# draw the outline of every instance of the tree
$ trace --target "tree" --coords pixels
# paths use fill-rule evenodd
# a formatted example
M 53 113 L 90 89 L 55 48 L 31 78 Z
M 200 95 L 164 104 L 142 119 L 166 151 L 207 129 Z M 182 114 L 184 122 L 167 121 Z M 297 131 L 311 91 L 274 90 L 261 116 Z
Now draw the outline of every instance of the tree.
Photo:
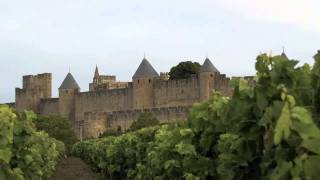
M 108 129 L 103 133 L 99 136 L 99 138 L 111 136 L 119 136 L 123 134 L 121 130 L 121 126 L 118 126 L 118 128 L 112 128 Z
M 169 73 L 171 81 L 172 80 L 179 79 L 183 79 L 188 78 L 193 74 L 197 74 L 199 71 L 201 67 L 201 65 L 197 62 L 186 61 L 184 62 L 180 62 L 178 65 L 171 68 Z
M 73 144 L 77 142 L 77 138 L 75 133 L 71 126 L 70 122 L 65 118 L 58 116 L 54 116 L 52 115 L 47 117 L 45 116 L 38 116 L 38 117 L 34 122 L 38 130 L 42 130 L 48 133 L 50 137 L 52 137 L 64 143 L 66 147 L 66 152 L 68 153 L 70 152 L 73 145 Z
M 129 130 L 132 131 L 140 129 L 151 126 L 154 126 L 159 124 L 159 121 L 152 113 L 148 112 L 144 112 L 139 115 L 138 119 L 134 121 L 131 125 Z

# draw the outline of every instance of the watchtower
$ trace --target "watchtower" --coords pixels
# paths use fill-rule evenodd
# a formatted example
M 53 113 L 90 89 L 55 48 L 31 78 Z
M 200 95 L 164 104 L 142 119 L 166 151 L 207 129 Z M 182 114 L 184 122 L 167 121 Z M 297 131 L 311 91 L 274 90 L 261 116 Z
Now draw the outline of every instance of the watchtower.
M 31 110 L 37 113 L 39 113 L 39 107 L 40 99 L 45 98 L 51 98 L 51 92 L 52 74 L 50 73 L 43 73 L 45 74 L 31 75 L 23 76 L 23 85 L 22 89 L 20 88 L 16 88 L 15 92 L 16 104 L 16 109 L 19 111 L 27 110 Z
M 219 75 L 220 73 L 217 69 L 212 63 L 209 58 L 206 58 L 203 65 L 202 66 L 199 73 L 200 89 L 200 101 L 208 100 L 210 97 L 215 85 L 215 77 Z
M 133 107 L 136 109 L 140 109 L 153 107 L 154 105 L 153 83 L 153 82 L 158 79 L 159 79 L 159 75 L 146 58 L 144 58 L 138 68 L 133 77 L 132 76 L 133 82 Z
M 69 120 L 74 121 L 75 119 L 75 96 L 80 92 L 80 88 L 76 81 L 70 72 L 67 75 L 59 88 L 59 114 L 64 117 L 68 118 Z

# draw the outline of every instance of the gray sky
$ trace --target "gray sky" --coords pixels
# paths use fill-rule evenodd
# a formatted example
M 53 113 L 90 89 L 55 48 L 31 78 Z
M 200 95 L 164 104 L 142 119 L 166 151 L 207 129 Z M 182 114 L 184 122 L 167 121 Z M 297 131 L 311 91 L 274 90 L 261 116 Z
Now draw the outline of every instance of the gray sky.
M 82 91 L 88 90 L 88 85 L 92 78 L 96 63 L 99 67 L 100 73 L 117 75 L 118 79 L 125 81 L 130 80 L 143 57 L 144 51 L 149 60 L 158 72 L 165 72 L 182 60 L 193 60 L 202 63 L 207 53 L 217 68 L 228 76 L 253 75 L 255 58 L 260 52 L 268 52 L 272 50 L 273 54 L 281 53 L 283 45 L 289 57 L 300 60 L 304 63 L 313 63 L 312 57 L 320 47 L 320 12 L 316 9 L 320 7 L 320 2 L 316 0 L 184 0 L 164 0 L 158 1 L 148 0 L 46 0 L 0 0 L 0 7 L 0 103 L 14 101 L 14 88 L 22 86 L 22 75 L 49 72 L 53 73 L 53 96 L 57 97 L 57 89 L 67 73 L 69 68 L 81 87 Z

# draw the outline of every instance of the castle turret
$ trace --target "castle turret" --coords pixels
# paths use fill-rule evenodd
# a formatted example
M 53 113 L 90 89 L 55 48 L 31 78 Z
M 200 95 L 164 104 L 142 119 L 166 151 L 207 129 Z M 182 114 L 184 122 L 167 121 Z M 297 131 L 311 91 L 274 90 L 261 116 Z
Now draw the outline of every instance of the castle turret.
M 206 58 L 204 63 L 201 68 L 199 73 L 200 87 L 200 101 L 208 100 L 214 88 L 215 76 L 219 75 L 220 74 L 216 67 L 213 65 L 209 58 Z
M 154 97 L 153 92 L 153 81 L 159 78 L 159 75 L 146 58 L 144 58 L 139 66 L 132 79 L 133 79 L 133 106 L 135 109 L 148 108 L 153 107 L 154 105 L 154 100 L 153 102 Z
M 68 118 L 69 120 L 74 121 L 75 119 L 75 96 L 79 93 L 80 89 L 79 85 L 77 83 L 71 73 L 68 73 L 64 80 L 59 88 L 59 114 L 64 117 Z
M 23 85 L 22 89 L 20 88 L 16 88 L 15 96 L 16 100 L 16 110 L 20 111 L 27 110 L 31 110 L 37 113 L 39 113 L 39 104 L 41 99 L 44 98 L 51 98 L 51 87 L 52 77 L 51 73 L 46 73 L 42 74 L 39 74 L 34 76 L 32 75 L 23 76 Z

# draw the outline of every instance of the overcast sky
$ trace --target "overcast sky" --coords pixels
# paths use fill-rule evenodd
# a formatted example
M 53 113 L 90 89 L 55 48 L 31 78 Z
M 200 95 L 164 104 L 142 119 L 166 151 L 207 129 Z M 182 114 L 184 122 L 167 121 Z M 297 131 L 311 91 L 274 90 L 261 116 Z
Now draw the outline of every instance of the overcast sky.
M 66 75 L 70 66 L 72 73 L 80 85 L 82 91 L 87 91 L 94 72 L 95 64 L 99 66 L 100 73 L 117 75 L 118 79 L 124 81 L 129 81 L 140 63 L 145 52 L 148 59 L 158 72 L 165 72 L 182 60 L 192 60 L 202 63 L 207 53 L 214 64 L 220 71 L 228 76 L 251 75 L 255 74 L 254 65 L 255 57 L 261 52 L 281 53 L 283 45 L 287 54 L 290 58 L 298 59 L 303 63 L 313 63 L 312 57 L 320 47 L 320 0 L 160 0 L 156 1 L 152 0 L 0 0 L 0 103 L 14 101 L 14 88 L 22 86 L 22 75 L 49 72 L 53 73 L 53 97 L 57 96 L 57 89 Z

